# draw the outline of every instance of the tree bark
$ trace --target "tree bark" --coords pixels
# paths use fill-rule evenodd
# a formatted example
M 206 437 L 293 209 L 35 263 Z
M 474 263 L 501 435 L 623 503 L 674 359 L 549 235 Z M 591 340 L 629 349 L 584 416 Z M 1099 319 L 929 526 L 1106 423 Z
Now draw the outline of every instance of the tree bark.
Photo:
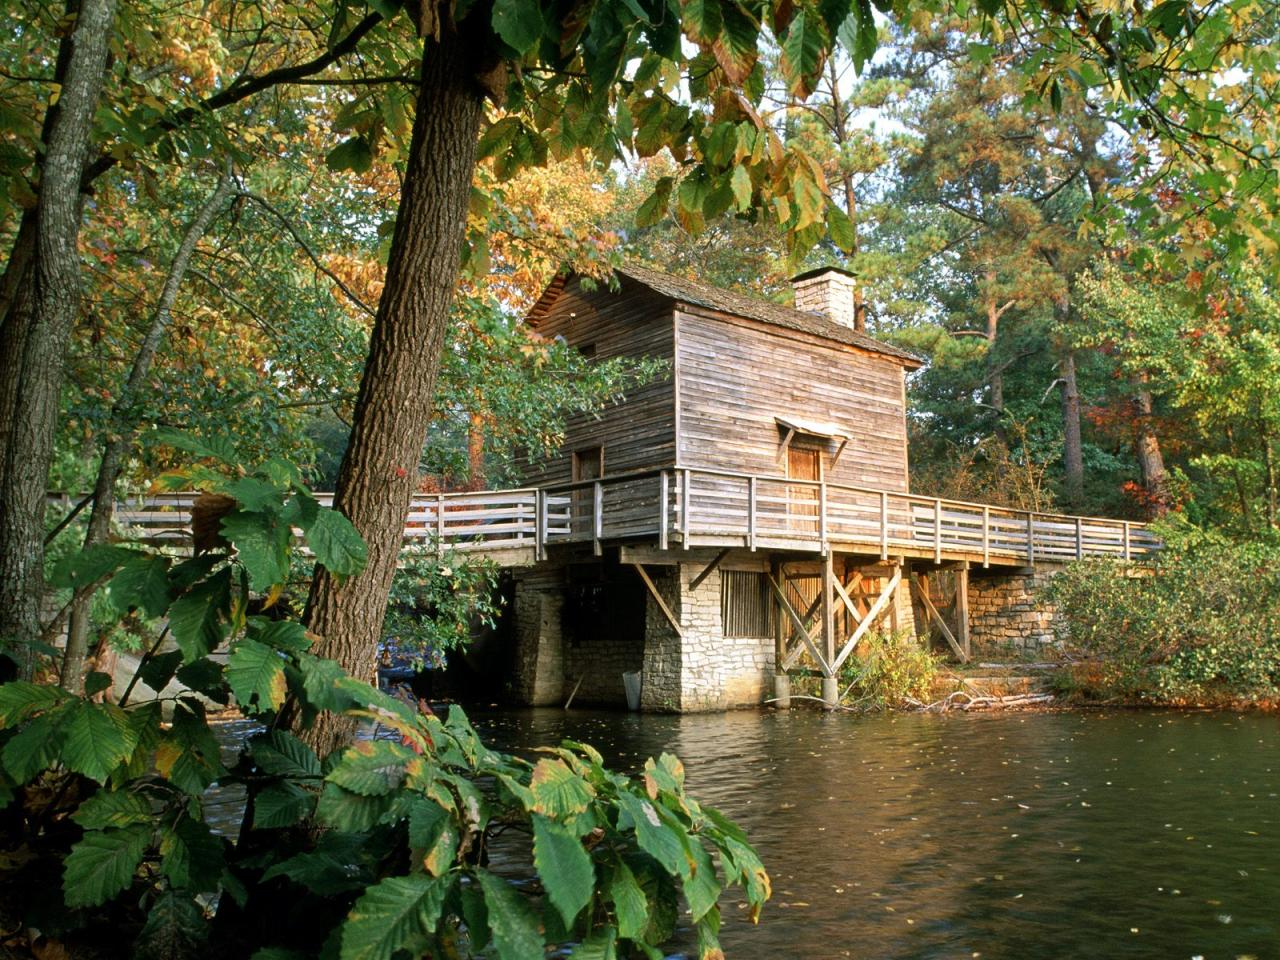
M 114 508 L 115 488 L 121 464 L 135 437 L 137 425 L 136 405 L 141 395 L 154 358 L 171 319 L 172 307 L 196 246 L 231 194 L 233 182 L 229 175 L 224 175 L 198 210 L 183 235 L 158 298 L 150 325 L 134 358 L 129 374 L 113 407 L 94 488 L 93 504 L 84 541 L 85 548 L 108 540 Z M 69 614 L 66 646 L 62 662 L 61 685 L 69 692 L 80 695 L 84 688 L 92 592 L 74 597 Z
M 1153 400 L 1150 390 L 1146 387 L 1144 377 L 1135 397 L 1135 404 L 1139 419 L 1137 433 L 1135 437 L 1135 453 L 1138 461 L 1147 498 L 1146 507 L 1149 516 L 1154 519 L 1165 515 L 1169 510 L 1168 478 L 1158 438 L 1152 424 Z
M 80 305 L 78 237 L 81 211 L 80 180 L 89 155 L 94 115 L 104 80 L 116 0 L 82 0 L 72 31 L 57 111 L 47 128 L 35 220 L 35 240 L 30 289 L 20 296 L 30 310 L 11 311 L 4 324 L 23 323 L 20 375 L 12 394 L 14 405 L 0 414 L 10 419 L 4 429 L 6 444 L 0 464 L 0 641 L 16 649 L 23 675 L 30 676 L 35 669 L 35 644 L 40 634 L 40 609 L 43 591 L 43 523 L 47 478 L 58 412 L 65 351 Z
M 848 139 L 848 114 L 839 90 L 836 62 L 834 57 L 828 59 L 829 78 L 833 115 L 832 127 L 837 145 L 843 149 Z M 858 210 L 852 175 L 847 170 L 841 169 L 840 173 L 846 201 L 846 212 L 853 226 L 853 246 L 848 252 L 849 257 L 856 257 L 859 252 L 859 242 L 857 234 Z M 866 330 L 866 310 L 865 293 L 860 278 L 855 275 L 853 292 L 854 308 L 854 329 L 862 333 Z
M 1278 474 L 1271 433 L 1264 425 L 1260 432 L 1261 437 L 1266 489 L 1265 494 L 1265 512 L 1267 525 L 1273 529 L 1280 527 L 1280 478 Z
M 1061 399 L 1064 445 L 1063 456 L 1066 496 L 1070 506 L 1078 509 L 1083 500 L 1084 471 L 1083 466 L 1080 407 L 1074 352 L 1067 349 L 1061 363 Z
M 319 637 L 314 652 L 337 661 L 355 678 L 375 681 L 379 637 L 434 398 L 434 384 L 459 272 L 478 133 L 483 115 L 483 93 L 474 80 L 478 63 L 456 36 L 446 35 L 441 41 L 425 40 L 415 122 L 385 284 L 371 336 L 369 354 L 356 404 L 350 441 L 339 471 L 334 506 L 351 520 L 368 545 L 368 563 L 361 575 L 341 581 L 317 566 L 304 618 L 308 628 Z M 349 740 L 355 731 L 352 721 L 325 713 L 303 735 L 321 757 Z

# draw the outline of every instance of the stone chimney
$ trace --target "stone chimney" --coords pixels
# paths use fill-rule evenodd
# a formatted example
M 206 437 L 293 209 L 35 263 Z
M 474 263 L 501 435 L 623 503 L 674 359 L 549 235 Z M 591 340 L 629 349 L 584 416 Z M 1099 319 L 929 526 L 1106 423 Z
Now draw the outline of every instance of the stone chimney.
M 790 281 L 794 291 L 796 309 L 822 315 L 834 322 L 852 329 L 857 329 L 854 293 L 855 287 L 855 275 L 843 269 L 834 267 L 820 267 L 795 276 Z

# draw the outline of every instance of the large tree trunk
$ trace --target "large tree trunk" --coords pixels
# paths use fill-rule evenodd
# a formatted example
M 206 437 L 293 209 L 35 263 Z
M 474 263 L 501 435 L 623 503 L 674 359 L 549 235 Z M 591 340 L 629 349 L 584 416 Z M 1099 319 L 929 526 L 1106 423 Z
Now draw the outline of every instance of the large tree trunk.
M 1083 500 L 1084 476 L 1079 398 L 1074 351 L 1067 350 L 1061 362 L 1061 378 L 1060 382 L 1064 445 L 1063 456 L 1066 498 L 1073 509 L 1078 509 Z
M 0 412 L 0 418 L 9 418 L 4 429 L 6 444 L 0 464 L 0 640 L 17 648 L 22 672 L 29 676 L 35 668 L 34 645 L 40 637 L 40 609 L 43 590 L 43 524 L 47 477 L 59 407 L 65 351 L 80 305 L 78 240 L 81 206 L 80 182 L 91 144 L 93 118 L 104 80 L 115 0 L 83 0 L 77 13 L 55 116 L 48 125 L 35 218 L 35 246 L 30 288 L 18 294 L 30 311 L 11 309 L 3 324 L 18 323 L 22 325 L 6 331 L 22 341 L 21 368 L 15 388 L 0 391 L 13 396 L 13 407 Z
M 1267 525 L 1274 529 L 1280 527 L 1280 478 L 1273 447 L 1273 441 L 1270 430 L 1264 425 L 1260 431 L 1261 438 L 1265 480 L 1265 513 Z
M 94 498 L 84 543 L 86 547 L 108 541 L 114 508 L 115 488 L 122 461 L 133 441 L 137 426 L 135 406 L 141 395 L 155 355 L 171 319 L 172 307 L 196 246 L 231 194 L 233 182 L 230 176 L 223 176 L 189 223 L 176 252 L 157 301 L 150 325 L 134 358 L 129 374 L 113 407 L 94 488 Z M 68 620 L 67 641 L 62 664 L 61 683 L 65 690 L 78 694 L 83 693 L 93 591 L 86 591 L 73 599 Z
M 1146 496 L 1146 507 L 1149 516 L 1154 519 L 1165 515 L 1169 510 L 1168 478 L 1158 438 L 1152 424 L 1153 402 L 1152 394 L 1143 382 L 1139 387 L 1135 400 L 1139 421 L 1135 441 L 1135 453 L 1139 464 Z
M 483 114 L 483 94 L 473 79 L 479 66 L 454 36 L 438 41 L 426 39 L 411 147 L 384 288 L 371 336 L 369 354 L 356 404 L 350 441 L 340 468 L 334 506 L 350 519 L 368 544 L 368 565 L 361 575 L 342 581 L 317 567 L 304 617 L 309 629 L 320 637 L 314 652 L 338 661 L 355 678 L 375 680 L 378 642 L 409 503 L 418 478 L 418 468 L 434 397 L 434 384 L 458 275 L 479 129 Z M 345 719 L 325 714 L 305 735 L 322 756 L 352 737 L 353 725 Z

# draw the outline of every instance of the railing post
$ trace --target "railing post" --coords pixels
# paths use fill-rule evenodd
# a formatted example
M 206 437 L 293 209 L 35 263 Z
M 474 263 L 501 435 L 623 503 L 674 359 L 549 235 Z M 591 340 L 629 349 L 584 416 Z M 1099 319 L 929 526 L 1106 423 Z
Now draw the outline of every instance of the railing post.
M 1131 526 L 1129 521 L 1123 521 L 1123 551 L 1125 562 L 1131 561 Z
M 828 552 L 827 486 L 825 481 L 820 481 L 819 486 L 819 528 L 820 550 L 824 557 Z
M 983 567 L 989 568 L 990 544 L 990 509 L 989 505 L 983 505 L 982 535 Z
M 595 480 L 593 484 L 593 554 L 599 557 L 602 553 L 601 541 L 603 529 L 603 497 L 602 484 L 600 480 Z
M 1034 565 L 1035 559 L 1034 524 L 1034 514 L 1028 510 L 1026 518 L 1027 555 L 1028 565 Z
M 691 520 L 690 471 L 686 467 L 681 473 L 680 519 L 682 542 L 683 549 L 687 550 L 691 547 L 689 541 Z
M 667 470 L 661 470 L 660 475 L 660 484 L 659 497 L 660 501 L 659 514 L 659 549 L 665 552 L 668 548 L 669 508 L 669 476 Z
M 757 478 L 754 474 L 748 478 L 748 546 L 751 551 L 756 551 Z
M 880 560 L 888 560 L 888 492 L 884 490 L 879 491 L 880 511 Z
M 535 492 L 535 560 L 542 560 L 546 559 L 547 517 L 547 498 L 545 490 L 540 487 Z
M 1076 560 L 1083 559 L 1083 542 L 1082 519 L 1078 515 L 1075 519 Z
M 941 564 L 942 542 L 942 532 L 941 528 L 942 512 L 942 502 L 940 498 L 935 498 L 934 503 L 934 556 L 935 564 Z
M 436 502 L 435 506 L 436 514 L 436 546 L 437 558 L 443 558 L 444 546 L 445 527 L 444 520 L 444 500 L 443 493 L 436 494 Z

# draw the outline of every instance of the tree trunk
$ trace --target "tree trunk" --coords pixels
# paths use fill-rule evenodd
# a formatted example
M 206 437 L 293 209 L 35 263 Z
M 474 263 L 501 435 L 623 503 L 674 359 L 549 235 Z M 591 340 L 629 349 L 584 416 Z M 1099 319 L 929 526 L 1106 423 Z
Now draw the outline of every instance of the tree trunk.
M 155 355 L 171 319 L 171 310 L 197 244 L 230 195 L 233 182 L 229 176 L 223 176 L 190 222 L 177 249 L 158 299 L 151 323 L 135 356 L 129 374 L 113 407 L 94 488 L 94 498 L 84 543 L 85 547 L 108 541 L 114 508 L 115 488 L 122 461 L 134 439 L 137 423 L 135 406 L 141 395 Z M 61 684 L 69 693 L 83 693 L 93 591 L 87 591 L 73 599 L 68 621 L 67 640 L 62 663 Z
M 23 323 L 21 366 L 11 408 L 0 413 L 9 419 L 0 469 L 0 641 L 17 649 L 23 675 L 31 676 L 35 666 L 35 647 L 40 635 L 40 609 L 43 590 L 43 522 L 47 479 L 58 412 L 66 347 L 80 306 L 78 238 L 81 208 L 80 180 L 89 155 L 94 116 L 104 79 L 116 0 L 82 0 L 72 34 L 56 114 L 51 121 L 45 141 L 39 195 L 35 216 L 35 247 L 30 289 L 20 294 L 30 311 L 12 309 L 4 324 Z
M 1276 529 L 1280 524 L 1280 479 L 1277 474 L 1277 466 L 1274 453 L 1271 432 L 1264 425 L 1261 430 L 1262 450 L 1266 484 L 1265 499 L 1266 522 L 1272 529 Z
M 842 148 L 847 142 L 848 111 L 839 91 L 836 63 L 834 57 L 828 59 L 829 80 L 834 122 L 832 126 L 837 145 Z M 852 175 L 847 170 L 840 170 L 846 202 L 846 212 L 853 226 L 853 246 L 848 252 L 849 257 L 856 257 L 860 249 L 857 232 L 858 210 Z M 854 330 L 862 332 L 866 330 L 866 309 L 865 294 L 860 278 L 855 275 L 853 292 L 854 320 Z
M 988 271 L 985 278 L 989 288 L 986 298 L 986 329 L 987 351 L 986 362 L 988 393 L 988 404 L 996 414 L 995 435 L 1003 442 L 1007 442 L 1004 415 L 1005 407 L 1003 373 L 1005 367 L 997 362 L 996 345 L 1000 320 L 1006 310 L 1012 306 L 1012 302 L 1003 307 L 998 305 L 994 288 L 996 277 L 994 271 Z
M 371 335 L 369 354 L 356 404 L 350 441 L 340 468 L 334 506 L 351 520 L 368 544 L 368 565 L 361 575 L 341 581 L 317 566 L 305 614 L 307 627 L 320 637 L 314 652 L 337 661 L 355 678 L 375 680 L 379 636 L 434 398 L 434 384 L 459 272 L 478 133 L 483 114 L 483 93 L 472 79 L 478 66 L 455 37 L 446 35 L 442 41 L 426 40 L 412 141 L 384 288 Z M 351 738 L 355 724 L 326 713 L 304 735 L 321 757 Z
M 487 418 L 484 414 L 472 413 L 469 417 L 467 438 L 468 450 L 468 490 L 479 491 L 486 488 L 485 451 L 485 442 Z
M 1074 352 L 1067 350 L 1061 364 L 1061 398 L 1064 446 L 1063 455 L 1066 497 L 1071 507 L 1078 509 L 1083 500 L 1083 490 L 1084 478 L 1079 397 Z
M 1152 425 L 1153 399 L 1150 390 L 1145 387 L 1145 376 L 1135 398 L 1139 421 L 1135 444 L 1135 452 L 1140 468 L 1147 499 L 1147 511 L 1152 520 L 1165 515 L 1169 510 L 1167 474 L 1158 438 Z

